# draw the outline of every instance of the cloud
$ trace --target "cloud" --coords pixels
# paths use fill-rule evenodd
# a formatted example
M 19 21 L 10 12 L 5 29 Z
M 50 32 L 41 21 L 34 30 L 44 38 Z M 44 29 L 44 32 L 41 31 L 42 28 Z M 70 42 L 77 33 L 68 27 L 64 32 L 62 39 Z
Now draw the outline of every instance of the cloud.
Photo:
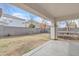
M 23 19 L 27 19 L 27 17 L 25 17 L 20 13 L 13 13 L 12 15 Z

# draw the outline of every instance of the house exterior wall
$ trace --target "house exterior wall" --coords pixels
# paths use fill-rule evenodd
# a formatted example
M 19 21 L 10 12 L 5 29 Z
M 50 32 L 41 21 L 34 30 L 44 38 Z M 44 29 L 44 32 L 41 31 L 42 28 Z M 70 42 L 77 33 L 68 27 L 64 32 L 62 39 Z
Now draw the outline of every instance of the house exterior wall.
M 25 20 L 26 19 L 22 19 L 11 15 L 5 14 L 4 13 L 0 19 L 0 21 L 5 22 L 3 23 L 7 23 L 3 25 L 6 26 L 12 26 L 21 27 L 25 27 L 25 22 L 24 24 Z

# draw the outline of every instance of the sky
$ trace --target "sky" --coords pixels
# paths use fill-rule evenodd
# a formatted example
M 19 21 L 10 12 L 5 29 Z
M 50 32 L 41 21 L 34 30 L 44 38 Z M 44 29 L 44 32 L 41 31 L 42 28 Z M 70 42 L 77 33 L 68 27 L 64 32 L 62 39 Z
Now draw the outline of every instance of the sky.
M 66 26 L 66 22 L 64 21 L 62 21 L 58 23 L 58 27 L 61 28 L 67 27 Z
M 0 3 L 0 8 L 2 8 L 3 12 L 3 13 L 7 14 L 21 18 L 27 20 L 25 21 L 32 20 L 33 20 L 39 23 L 41 23 L 44 19 L 45 21 L 43 22 L 49 25 L 51 25 L 51 22 L 40 17 L 31 13 L 27 11 L 25 11 L 22 9 L 12 5 L 7 3 Z M 17 22 L 16 25 L 18 25 Z M 19 25 L 21 25 L 20 23 Z
M 16 16 L 20 18 L 26 19 L 27 20 L 25 21 L 30 20 L 30 15 L 35 21 L 40 22 L 41 22 L 41 18 L 40 17 L 33 14 L 27 11 L 22 10 L 22 9 L 17 7 L 10 4 L 0 3 L 0 8 L 2 8 L 4 13 L 10 14 L 11 15 Z

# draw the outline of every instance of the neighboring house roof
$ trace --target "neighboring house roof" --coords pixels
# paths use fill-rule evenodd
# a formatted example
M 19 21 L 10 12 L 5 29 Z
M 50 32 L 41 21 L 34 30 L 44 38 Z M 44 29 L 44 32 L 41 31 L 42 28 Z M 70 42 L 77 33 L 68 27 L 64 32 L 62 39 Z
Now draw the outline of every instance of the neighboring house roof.
M 15 16 L 13 16 L 8 14 L 4 14 L 1 16 L 6 17 L 7 17 L 20 20 L 23 21 L 24 21 L 26 20 Z

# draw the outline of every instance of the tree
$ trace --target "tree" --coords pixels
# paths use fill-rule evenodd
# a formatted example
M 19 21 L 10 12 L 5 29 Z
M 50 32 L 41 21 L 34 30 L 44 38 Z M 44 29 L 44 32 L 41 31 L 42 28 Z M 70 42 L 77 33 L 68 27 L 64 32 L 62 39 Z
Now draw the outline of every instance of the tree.
M 35 28 L 35 25 L 34 24 L 30 24 L 29 27 L 30 28 Z
M 68 24 L 70 28 L 76 28 L 77 26 L 77 24 L 73 21 L 72 21 Z

